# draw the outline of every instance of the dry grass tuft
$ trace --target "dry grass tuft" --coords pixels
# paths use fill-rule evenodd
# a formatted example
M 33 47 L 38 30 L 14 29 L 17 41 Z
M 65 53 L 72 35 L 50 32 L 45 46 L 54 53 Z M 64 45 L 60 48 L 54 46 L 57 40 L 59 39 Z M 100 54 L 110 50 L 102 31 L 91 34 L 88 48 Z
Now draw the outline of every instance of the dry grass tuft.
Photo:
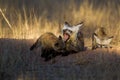
M 120 43 L 119 39 L 120 33 L 120 18 L 119 20 L 120 12 L 120 7 L 118 4 L 116 7 L 116 4 L 108 1 L 107 3 L 100 6 L 96 6 L 92 3 L 91 3 L 87 0 L 82 2 L 79 6 L 72 0 L 71 1 L 70 3 L 69 1 L 69 5 L 65 6 L 62 4 L 63 5 L 61 8 L 57 6 L 55 9 L 59 8 L 63 11 L 61 12 L 58 10 L 55 12 L 54 10 L 54 14 L 48 13 L 48 11 L 43 11 L 41 15 L 39 16 L 36 15 L 35 10 L 34 8 L 30 10 L 29 15 L 28 14 L 28 9 L 27 9 L 24 7 L 23 6 L 22 13 L 20 10 L 12 9 L 11 10 L 10 14 L 7 13 L 7 9 L 5 9 L 4 13 L 10 22 L 12 26 L 13 30 L 13 32 L 10 31 L 7 24 L 6 23 L 3 18 L 1 14 L 0 15 L 0 37 L 3 38 L 14 38 L 25 39 L 36 38 L 41 34 L 45 32 L 52 32 L 56 34 L 56 35 L 60 34 L 60 29 L 63 25 L 66 20 L 72 24 L 75 24 L 81 22 L 79 21 L 84 21 L 85 23 L 84 31 L 85 37 L 89 38 L 91 37 L 91 33 L 98 27 L 102 26 L 107 27 L 110 35 L 114 35 L 114 42 L 112 43 L 116 44 Z M 51 14 L 52 20 L 49 19 L 48 14 Z M 66 9 L 64 8 L 66 7 Z M 61 13 L 61 15 L 59 14 Z

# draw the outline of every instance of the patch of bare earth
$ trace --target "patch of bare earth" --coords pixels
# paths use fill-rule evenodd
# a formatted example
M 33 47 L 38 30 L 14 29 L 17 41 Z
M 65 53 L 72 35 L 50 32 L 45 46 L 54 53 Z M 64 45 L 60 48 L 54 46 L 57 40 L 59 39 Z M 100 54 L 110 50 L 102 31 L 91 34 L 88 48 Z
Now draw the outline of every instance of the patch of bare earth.
M 67 56 L 60 56 L 62 55 L 57 56 L 49 61 L 45 62 L 43 58 L 41 58 L 40 48 L 39 50 L 39 48 L 35 50 L 31 51 L 29 50 L 30 46 L 34 43 L 35 40 L 27 40 L 9 39 L 0 39 L 0 80 L 120 80 L 120 48 L 118 47 L 114 47 L 111 49 L 106 49 L 88 50 L 77 53 L 74 53 Z

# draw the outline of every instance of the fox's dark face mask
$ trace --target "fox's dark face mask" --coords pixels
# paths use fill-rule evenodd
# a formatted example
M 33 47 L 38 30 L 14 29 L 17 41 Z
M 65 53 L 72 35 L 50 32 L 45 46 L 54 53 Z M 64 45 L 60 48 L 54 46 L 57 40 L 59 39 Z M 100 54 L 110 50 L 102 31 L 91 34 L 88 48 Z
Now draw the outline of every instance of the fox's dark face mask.
M 63 30 L 63 38 L 65 43 L 67 40 L 69 40 L 70 36 L 72 33 L 73 32 L 67 29 L 65 30 Z

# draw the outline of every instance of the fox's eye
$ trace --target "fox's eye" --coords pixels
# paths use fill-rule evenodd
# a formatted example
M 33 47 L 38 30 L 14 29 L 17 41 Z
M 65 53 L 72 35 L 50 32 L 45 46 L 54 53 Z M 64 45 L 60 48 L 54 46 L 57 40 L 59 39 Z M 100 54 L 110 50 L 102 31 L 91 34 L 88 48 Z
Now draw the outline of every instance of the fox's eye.
M 55 43 L 55 46 L 58 47 L 59 45 L 59 43 Z

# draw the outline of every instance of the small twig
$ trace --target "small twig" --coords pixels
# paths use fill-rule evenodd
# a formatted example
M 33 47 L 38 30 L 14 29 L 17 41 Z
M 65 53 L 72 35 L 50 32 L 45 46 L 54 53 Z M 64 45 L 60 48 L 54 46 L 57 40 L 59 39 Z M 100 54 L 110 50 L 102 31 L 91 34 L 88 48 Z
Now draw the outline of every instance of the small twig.
M 10 29 L 13 31 L 12 25 L 10 23 L 3 12 L 1 8 L 0 7 L 0 11 L 3 17 L 7 23 Z

